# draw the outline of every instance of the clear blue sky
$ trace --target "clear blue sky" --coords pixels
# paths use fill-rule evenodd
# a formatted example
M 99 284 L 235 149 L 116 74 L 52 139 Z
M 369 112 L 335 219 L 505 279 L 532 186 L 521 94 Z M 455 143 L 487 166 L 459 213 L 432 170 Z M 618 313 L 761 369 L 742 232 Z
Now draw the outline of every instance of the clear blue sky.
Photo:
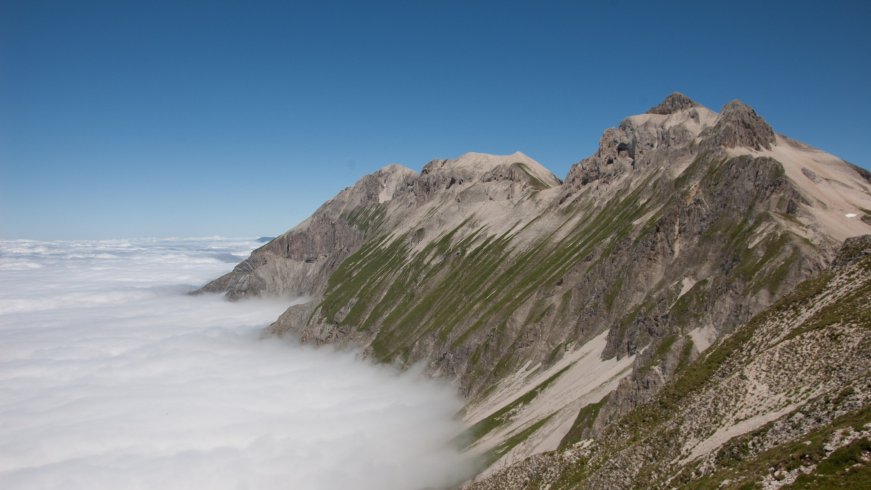
M 672 91 L 680 91 L 716 110 L 733 98 L 745 100 L 781 132 L 864 166 L 871 163 L 871 2 L 646 2 L 610 1 L 594 8 L 579 2 L 410 1 L 390 3 L 351 2 L 165 1 L 1 1 L 0 6 L 0 238 L 97 238 L 134 236 L 275 235 L 296 224 L 337 191 L 387 163 L 398 162 L 417 169 L 431 159 L 457 156 L 469 150 L 497 153 L 524 151 L 563 178 L 571 164 L 593 152 L 603 129 L 652 106 Z

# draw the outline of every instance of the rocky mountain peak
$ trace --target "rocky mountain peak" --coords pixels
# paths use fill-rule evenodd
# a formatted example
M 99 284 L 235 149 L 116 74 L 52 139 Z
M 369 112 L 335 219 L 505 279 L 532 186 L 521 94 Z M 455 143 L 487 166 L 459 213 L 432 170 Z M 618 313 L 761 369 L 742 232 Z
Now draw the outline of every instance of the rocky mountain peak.
M 417 172 L 409 168 L 397 163 L 393 163 L 385 166 L 381 168 L 375 172 L 376 175 L 385 176 L 401 175 L 406 176 L 412 176 L 417 174 Z
M 573 166 L 566 178 L 570 190 L 574 190 L 592 183 L 607 185 L 620 179 L 622 175 L 646 168 L 668 166 L 687 157 L 693 151 L 692 147 L 697 138 L 704 130 L 712 128 L 719 116 L 681 93 L 675 92 L 666 97 L 664 101 L 643 114 L 629 116 L 620 123 L 619 127 L 606 129 L 601 139 L 596 153 Z
M 475 152 L 468 152 L 455 159 L 446 159 L 434 160 L 428 163 L 423 167 L 419 181 L 435 183 L 435 187 L 449 188 L 456 184 L 505 179 L 526 181 L 533 180 L 538 186 L 551 187 L 561 184 L 560 180 L 541 164 L 519 151 L 509 155 L 498 155 Z M 444 183 L 432 182 L 433 179 L 446 181 Z M 521 169 L 518 174 L 517 168 Z
M 739 100 L 733 100 L 725 105 L 721 111 L 716 125 L 707 132 L 705 139 L 710 146 L 721 146 L 726 148 L 745 147 L 755 150 L 770 149 L 775 142 L 775 134 L 771 126 L 750 107 Z
M 455 159 L 444 159 L 434 160 L 426 164 L 422 173 L 431 173 L 445 169 L 461 169 L 477 171 L 482 173 L 493 169 L 498 166 L 511 163 L 515 161 L 521 161 L 525 163 L 538 163 L 519 151 L 509 155 L 500 155 L 477 152 L 468 152 Z
M 699 106 L 699 104 L 680 92 L 674 92 L 666 97 L 660 104 L 648 110 L 646 113 L 650 114 L 669 115 L 684 110 Z

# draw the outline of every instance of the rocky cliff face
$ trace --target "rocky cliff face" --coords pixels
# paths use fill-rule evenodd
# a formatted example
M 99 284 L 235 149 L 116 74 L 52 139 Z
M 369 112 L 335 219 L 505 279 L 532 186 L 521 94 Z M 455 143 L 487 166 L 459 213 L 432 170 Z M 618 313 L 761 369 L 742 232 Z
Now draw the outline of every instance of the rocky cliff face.
M 569 432 L 593 438 L 659 392 L 668 380 L 716 341 L 783 297 L 797 284 L 827 267 L 842 239 L 871 232 L 864 219 L 871 205 L 868 181 L 854 167 L 824 153 L 778 135 L 753 110 L 736 100 L 718 114 L 677 93 L 644 114 L 629 117 L 604 133 L 596 153 L 572 167 L 564 183 L 524 154 L 497 156 L 471 153 L 454 160 L 435 160 L 418 173 L 393 165 L 366 177 L 325 204 L 308 220 L 259 249 L 229 274 L 205 286 L 206 291 L 225 291 L 230 298 L 270 294 L 312 296 L 312 302 L 292 307 L 268 329 L 272 334 L 293 334 L 306 342 L 354 345 L 376 360 L 404 365 L 423 361 L 433 375 L 456 380 L 468 402 L 465 417 L 471 429 L 462 440 L 493 472 L 534 454 L 555 450 Z
M 322 294 L 329 276 L 343 260 L 358 249 L 365 240 L 378 232 L 385 213 L 386 203 L 400 187 L 413 181 L 416 172 L 398 165 L 390 165 L 364 178 L 323 205 L 307 220 L 254 251 L 249 258 L 236 266 L 232 272 L 206 285 L 202 292 L 225 292 L 230 299 L 264 295 L 304 296 Z
M 734 148 L 738 147 L 753 150 L 770 149 L 776 142 L 775 134 L 771 127 L 751 108 L 739 101 L 735 100 L 727 104 L 722 110 L 716 124 L 703 135 L 703 145 L 710 148 Z

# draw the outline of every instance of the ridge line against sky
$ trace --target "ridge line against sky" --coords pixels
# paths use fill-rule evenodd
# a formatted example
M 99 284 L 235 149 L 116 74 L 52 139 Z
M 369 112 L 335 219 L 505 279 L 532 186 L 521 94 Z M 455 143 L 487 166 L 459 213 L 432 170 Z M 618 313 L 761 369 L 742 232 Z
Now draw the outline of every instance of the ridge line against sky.
M 735 97 L 755 108 L 777 131 L 867 168 L 871 158 L 865 139 L 871 132 L 871 95 L 866 87 L 871 71 L 870 3 L 866 2 L 732 2 L 723 5 L 614 1 L 593 7 L 567 1 L 538 4 L 515 2 L 131 2 L 1 2 L 0 18 L 0 238 L 77 239 L 147 236 L 273 236 L 298 223 L 341 189 L 388 163 L 397 162 L 417 170 L 430 159 L 456 157 L 469 151 L 505 154 L 522 151 L 563 178 L 571 165 L 594 152 L 603 130 L 660 102 L 667 94 L 678 90 L 715 111 Z

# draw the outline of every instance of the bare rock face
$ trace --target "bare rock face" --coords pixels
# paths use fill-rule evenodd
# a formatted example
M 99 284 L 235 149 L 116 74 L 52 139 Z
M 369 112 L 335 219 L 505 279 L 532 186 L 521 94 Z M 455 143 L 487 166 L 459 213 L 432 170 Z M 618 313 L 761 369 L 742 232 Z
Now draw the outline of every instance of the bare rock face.
M 629 133 L 620 128 L 609 128 L 603 135 L 599 144 L 599 149 L 595 155 L 584 160 L 576 165 L 577 170 L 570 173 L 566 180 L 571 186 L 582 187 L 594 182 L 600 181 L 605 184 L 624 173 L 634 165 L 635 157 L 635 142 Z
M 822 181 L 816 174 L 816 173 L 809 169 L 805 167 L 802 167 L 801 171 L 803 175 L 813 182 L 815 183 L 819 183 Z
M 771 127 L 751 108 L 737 99 L 725 105 L 721 111 L 719 120 L 706 136 L 705 144 L 710 147 L 717 146 L 726 148 L 745 147 L 755 150 L 770 149 L 775 142 L 775 134 Z
M 680 92 L 675 92 L 666 97 L 660 104 L 648 110 L 647 113 L 650 114 L 668 115 L 698 106 L 700 105 Z
M 320 207 L 312 216 L 296 227 L 277 237 L 253 252 L 250 257 L 235 267 L 233 271 L 205 285 L 200 292 L 224 292 L 231 299 L 265 295 L 280 296 L 308 296 L 322 293 L 330 275 L 343 260 L 359 248 L 366 239 L 378 230 L 383 221 L 385 204 L 417 174 L 413 170 L 397 165 L 391 165 L 363 178 L 352 187 L 344 190 L 337 196 Z
M 696 155 L 695 142 L 703 131 L 712 130 L 719 116 L 681 94 L 675 93 L 666 98 L 663 102 L 646 113 L 624 119 L 618 127 L 605 130 L 596 153 L 573 166 L 566 178 L 566 191 L 573 192 L 591 184 L 595 187 L 615 181 L 628 172 L 636 175 L 651 167 L 674 167 L 686 165 Z
M 863 260 L 866 256 L 871 255 L 871 235 L 864 235 L 856 237 L 848 238 L 836 256 L 832 263 L 832 267 L 837 268 L 841 268 L 853 263 Z

